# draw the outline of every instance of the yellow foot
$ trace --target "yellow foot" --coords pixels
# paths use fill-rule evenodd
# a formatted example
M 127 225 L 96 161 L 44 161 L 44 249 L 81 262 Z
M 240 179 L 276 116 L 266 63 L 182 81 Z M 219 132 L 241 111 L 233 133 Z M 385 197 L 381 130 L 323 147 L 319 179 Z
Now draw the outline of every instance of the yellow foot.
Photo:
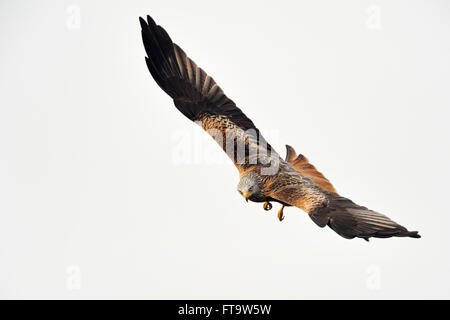
M 272 209 L 272 204 L 270 202 L 266 201 L 265 203 L 264 201 L 263 208 L 265 211 L 268 211 Z
M 283 204 L 282 207 L 279 209 L 278 214 L 279 215 L 277 215 L 280 222 L 284 219 L 284 217 L 283 210 L 285 206 Z

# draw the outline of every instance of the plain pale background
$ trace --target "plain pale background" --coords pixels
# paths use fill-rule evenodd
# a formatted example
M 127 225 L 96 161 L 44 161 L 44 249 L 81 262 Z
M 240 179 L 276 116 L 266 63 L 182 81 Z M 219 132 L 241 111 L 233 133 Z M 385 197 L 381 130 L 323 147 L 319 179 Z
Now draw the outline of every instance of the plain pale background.
M 275 298 L 450 298 L 449 174 L 450 152 L 450 3 L 446 1 L 225 1 L 34 1 L 0 0 L 0 298 Z M 237 192 L 238 172 L 223 153 L 201 129 L 183 117 L 151 78 L 145 64 L 138 17 L 151 14 L 198 65 L 205 69 L 257 125 L 270 143 L 283 155 L 286 142 L 305 155 L 333 182 L 338 192 L 360 204 L 388 215 L 411 230 L 419 230 L 423 239 L 401 239 L 345 240 L 329 229 L 320 229 L 300 209 L 288 208 L 283 223 L 276 221 L 277 204 L 269 214 L 258 204 L 246 203 Z

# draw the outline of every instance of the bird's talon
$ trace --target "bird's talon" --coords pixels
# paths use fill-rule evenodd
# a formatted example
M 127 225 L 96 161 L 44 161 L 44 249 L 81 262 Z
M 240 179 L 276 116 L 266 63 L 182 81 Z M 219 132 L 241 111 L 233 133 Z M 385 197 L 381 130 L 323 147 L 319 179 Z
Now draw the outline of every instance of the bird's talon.
M 284 205 L 279 209 L 278 214 L 277 216 L 280 222 L 284 220 L 284 215 L 283 213 Z
M 266 201 L 265 203 L 264 201 L 263 208 L 265 211 L 268 211 L 272 209 L 272 204 L 270 202 Z

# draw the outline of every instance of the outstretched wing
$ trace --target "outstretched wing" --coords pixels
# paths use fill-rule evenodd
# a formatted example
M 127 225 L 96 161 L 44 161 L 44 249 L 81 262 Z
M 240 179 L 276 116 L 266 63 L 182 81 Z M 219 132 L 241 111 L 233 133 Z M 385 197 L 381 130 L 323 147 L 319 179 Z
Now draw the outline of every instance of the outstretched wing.
M 190 59 L 178 45 L 174 44 L 167 33 L 161 26 L 157 25 L 151 17 L 147 15 L 147 21 L 141 18 L 142 38 L 147 55 L 146 62 L 149 70 L 156 83 L 172 98 L 177 109 L 189 119 L 198 123 L 214 138 L 234 162 L 239 170 L 244 170 L 256 161 L 249 160 L 249 150 L 262 150 L 266 154 L 275 153 L 260 134 L 258 130 L 250 119 L 237 107 L 233 101 L 226 96 L 222 90 L 210 76 Z M 241 146 L 243 153 L 238 152 Z
M 340 235 L 345 238 L 351 239 L 355 237 L 363 238 L 367 240 L 371 237 L 383 238 L 396 237 L 404 237 L 421 238 L 417 231 L 409 231 L 404 227 L 395 222 L 383 214 L 370 210 L 365 207 L 357 205 L 347 198 L 330 195 L 326 206 L 315 209 L 309 212 L 310 217 L 318 226 L 323 227 L 327 225 Z
M 283 203 L 298 207 L 308 213 L 311 218 L 318 226 L 323 227 L 328 226 L 344 238 L 351 239 L 356 237 L 368 240 L 371 237 L 383 238 L 394 237 L 406 237 L 421 238 L 417 231 L 409 231 L 405 228 L 384 215 L 353 203 L 351 200 L 331 193 L 325 190 L 317 184 L 305 174 L 300 174 L 292 168 L 284 168 L 280 174 L 275 177 L 273 182 L 266 190 L 267 194 L 271 197 Z

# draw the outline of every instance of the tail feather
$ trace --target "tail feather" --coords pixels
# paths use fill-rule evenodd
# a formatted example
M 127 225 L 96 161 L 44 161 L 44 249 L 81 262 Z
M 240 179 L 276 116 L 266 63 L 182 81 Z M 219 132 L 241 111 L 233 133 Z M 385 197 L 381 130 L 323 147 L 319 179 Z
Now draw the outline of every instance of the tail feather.
M 315 166 L 310 163 L 308 159 L 303 154 L 298 155 L 292 147 L 286 144 L 286 151 L 287 149 L 286 157 L 285 161 L 292 165 L 295 170 L 301 174 L 310 178 L 313 182 L 324 190 L 338 196 L 338 194 L 335 189 L 331 183 L 322 173 L 317 170 Z

